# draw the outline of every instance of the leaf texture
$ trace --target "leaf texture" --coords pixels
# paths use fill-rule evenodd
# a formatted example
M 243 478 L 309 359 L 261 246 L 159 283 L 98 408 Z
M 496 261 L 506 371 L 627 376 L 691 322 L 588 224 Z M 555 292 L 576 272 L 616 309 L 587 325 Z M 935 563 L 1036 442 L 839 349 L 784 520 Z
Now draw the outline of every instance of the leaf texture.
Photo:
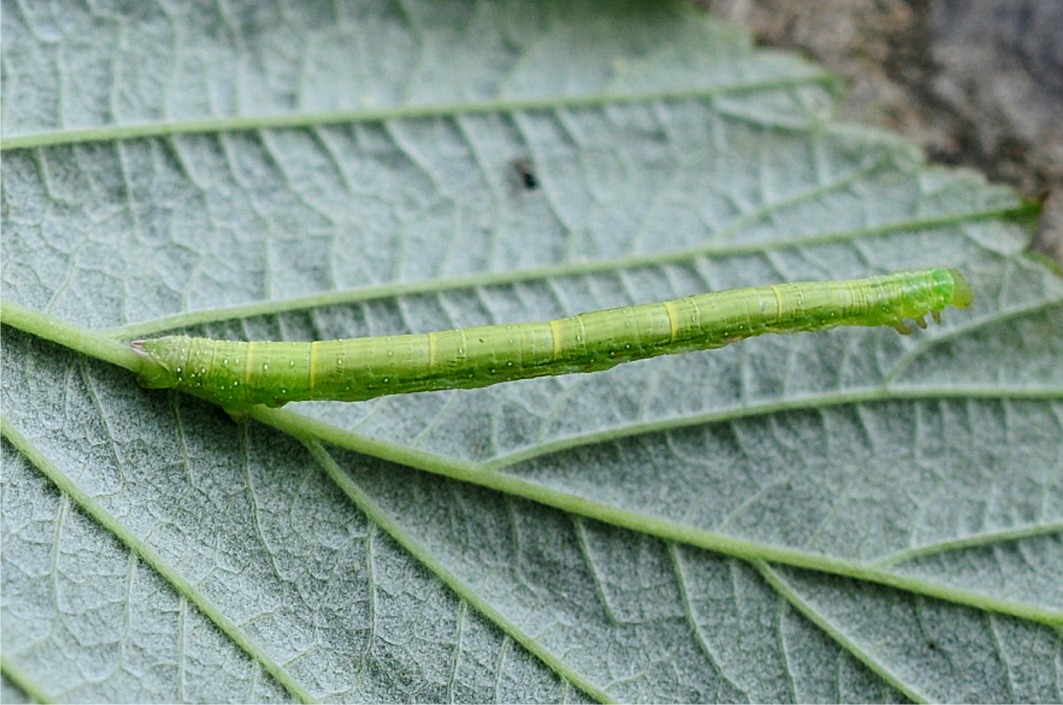
M 887 134 L 830 120 L 835 82 L 816 67 L 789 55 L 755 51 L 744 34 L 670 2 L 426 2 L 154 4 L 111 10 L 71 3 L 56 7 L 3 1 L 3 657 L 3 700 L 271 701 L 1060 701 L 1063 688 L 1063 281 L 1025 251 L 1031 207 L 974 174 L 928 166 L 914 147 Z M 536 320 L 738 286 L 867 275 L 926 266 L 956 266 L 972 281 L 976 305 L 908 338 L 880 329 L 762 338 L 721 350 L 635 363 L 601 374 L 530 380 L 483 389 L 388 397 L 361 404 L 309 403 L 258 413 L 240 427 L 209 405 L 180 394 L 139 389 L 132 374 L 93 352 L 111 343 L 175 330 L 236 339 L 310 340 Z M 513 165 L 523 160 L 535 173 L 531 189 Z

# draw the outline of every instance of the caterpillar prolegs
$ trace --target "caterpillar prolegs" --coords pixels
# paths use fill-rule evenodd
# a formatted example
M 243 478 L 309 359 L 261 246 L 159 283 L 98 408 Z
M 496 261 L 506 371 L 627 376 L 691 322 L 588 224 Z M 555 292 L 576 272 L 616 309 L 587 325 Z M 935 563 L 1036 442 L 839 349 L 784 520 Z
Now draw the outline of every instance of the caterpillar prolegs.
M 972 293 L 959 271 L 939 268 L 851 280 L 789 283 L 708 293 L 656 303 L 595 311 L 552 321 L 491 325 L 428 333 L 308 342 L 235 342 L 183 336 L 170 336 L 134 341 L 131 346 L 145 358 L 139 381 L 147 388 L 176 388 L 217 403 L 237 418 L 255 404 L 277 407 L 291 401 L 316 400 L 360 401 L 391 394 L 478 387 L 525 378 L 604 370 L 627 361 L 719 347 L 756 335 L 821 330 L 845 325 L 866 326 L 888 325 L 905 334 L 912 332 L 905 320 L 925 327 L 926 314 L 939 321 L 939 312 L 947 306 L 968 307 Z

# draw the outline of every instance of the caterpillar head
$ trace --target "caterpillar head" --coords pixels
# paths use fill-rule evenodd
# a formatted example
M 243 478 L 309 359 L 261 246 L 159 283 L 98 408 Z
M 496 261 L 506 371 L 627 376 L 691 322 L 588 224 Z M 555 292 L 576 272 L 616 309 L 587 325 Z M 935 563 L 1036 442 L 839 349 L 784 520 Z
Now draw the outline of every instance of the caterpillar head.
M 955 269 L 947 269 L 946 271 L 951 279 L 952 285 L 953 286 L 950 300 L 946 301 L 944 305 L 950 305 L 960 308 L 965 308 L 971 305 L 973 298 L 973 293 L 965 279 L 959 271 Z
M 940 312 L 947 307 L 966 308 L 972 303 L 973 293 L 961 273 L 954 269 L 942 269 L 928 270 L 929 277 L 924 276 L 898 303 L 891 315 L 892 320 L 882 321 L 894 327 L 899 333 L 907 335 L 912 332 L 912 327 L 905 321 L 912 321 L 921 328 L 926 328 L 925 315 L 930 314 L 936 322 L 940 323 Z

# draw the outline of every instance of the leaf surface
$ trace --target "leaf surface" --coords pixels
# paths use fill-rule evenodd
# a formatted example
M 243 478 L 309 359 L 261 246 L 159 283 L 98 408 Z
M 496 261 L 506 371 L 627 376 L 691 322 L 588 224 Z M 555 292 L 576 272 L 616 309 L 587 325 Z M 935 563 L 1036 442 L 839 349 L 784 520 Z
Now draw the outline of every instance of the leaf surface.
M 831 122 L 833 80 L 793 56 L 754 51 L 745 35 L 667 2 L 433 3 L 138 5 L 125 12 L 3 4 L 3 690 L 5 699 L 183 701 L 1058 701 L 1063 697 L 1063 282 L 1025 252 L 1030 206 L 973 174 L 927 166 L 912 145 L 873 130 Z M 116 342 L 177 330 L 240 339 L 313 340 L 543 319 L 739 286 L 868 275 L 928 266 L 956 266 L 972 281 L 976 305 L 908 338 L 884 328 L 754 339 L 722 350 L 636 362 L 605 373 L 532 380 L 475 390 L 388 397 L 361 404 L 296 403 L 237 426 L 211 406 L 181 394 L 139 389 Z M 529 189 L 513 165 L 526 159 L 537 185 Z

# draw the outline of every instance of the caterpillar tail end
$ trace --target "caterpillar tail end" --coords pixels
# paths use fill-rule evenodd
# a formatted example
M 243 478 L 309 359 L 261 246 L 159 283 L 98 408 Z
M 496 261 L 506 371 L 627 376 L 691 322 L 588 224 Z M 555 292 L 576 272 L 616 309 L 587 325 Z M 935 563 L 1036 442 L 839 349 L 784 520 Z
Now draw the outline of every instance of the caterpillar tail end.
M 971 305 L 973 298 L 973 293 L 962 274 L 957 269 L 948 269 L 953 281 L 954 287 L 951 304 L 958 308 L 965 308 Z
M 152 347 L 158 344 L 158 340 L 133 340 L 128 344 L 142 359 L 142 365 L 137 376 L 137 381 L 143 388 L 154 389 L 181 388 L 180 380 L 177 374 L 169 368 L 166 362 L 158 358 L 153 352 Z M 220 405 L 225 413 L 237 424 L 242 424 L 248 419 L 252 406 L 248 404 L 235 403 L 225 404 L 213 394 L 199 393 L 194 389 L 182 388 L 186 391 L 194 395 Z
M 150 389 L 170 388 L 176 386 L 176 380 L 172 372 L 157 360 L 148 347 L 149 341 L 141 340 L 134 340 L 129 343 L 130 347 L 142 358 L 142 364 L 137 376 L 137 381 L 140 386 Z

